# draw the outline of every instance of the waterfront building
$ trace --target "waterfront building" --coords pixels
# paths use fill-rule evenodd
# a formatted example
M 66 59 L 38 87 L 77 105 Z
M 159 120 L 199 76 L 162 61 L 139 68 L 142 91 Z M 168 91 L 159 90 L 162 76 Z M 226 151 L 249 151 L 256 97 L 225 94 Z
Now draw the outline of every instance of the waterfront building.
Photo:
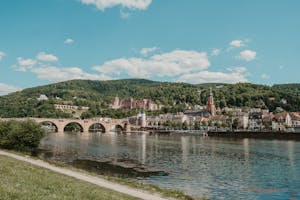
M 238 128 L 245 129 L 247 129 L 249 124 L 249 115 L 248 113 L 240 112 L 235 112 L 233 115 L 233 117 L 232 122 L 235 119 L 239 120 L 238 121 Z
M 292 121 L 292 127 L 296 128 L 294 127 L 300 127 L 300 114 L 296 112 L 294 112 L 290 113 L 290 114 Z
M 137 126 L 146 127 L 147 126 L 147 122 L 146 115 L 143 111 L 143 113 L 139 112 L 137 116 L 137 121 L 136 119 L 137 125 L 136 123 Z
M 211 123 L 214 125 L 218 124 L 220 125 L 224 124 L 228 124 L 232 121 L 231 120 L 228 116 L 222 115 L 214 115 L 216 116 L 212 116 L 210 119 Z
M 249 112 L 248 128 L 249 129 L 254 131 L 261 130 L 262 128 L 262 112 L 257 112 L 253 110 L 252 112 Z
M 274 115 L 274 118 L 272 122 L 272 130 L 279 131 L 285 131 L 287 128 L 292 127 L 292 119 L 289 113 L 287 112 L 281 112 L 283 113 L 278 113 Z

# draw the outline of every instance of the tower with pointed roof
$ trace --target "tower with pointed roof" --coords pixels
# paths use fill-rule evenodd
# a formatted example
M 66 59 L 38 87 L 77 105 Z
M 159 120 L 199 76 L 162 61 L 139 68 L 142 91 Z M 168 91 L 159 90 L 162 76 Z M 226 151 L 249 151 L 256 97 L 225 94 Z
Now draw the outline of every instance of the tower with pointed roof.
M 213 95 L 212 88 L 210 88 L 210 94 L 207 101 L 206 110 L 213 116 L 215 116 L 216 112 L 215 104 L 214 103 L 214 99 Z

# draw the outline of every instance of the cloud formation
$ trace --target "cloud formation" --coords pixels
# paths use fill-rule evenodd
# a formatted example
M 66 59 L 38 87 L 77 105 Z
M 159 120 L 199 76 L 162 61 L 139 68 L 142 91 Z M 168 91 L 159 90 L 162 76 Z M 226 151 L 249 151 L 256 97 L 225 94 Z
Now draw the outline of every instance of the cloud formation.
M 265 74 L 261 74 L 261 78 L 264 79 L 270 79 L 270 75 Z
M 96 6 L 99 10 L 103 11 L 108 8 L 110 8 L 116 6 L 120 6 L 124 8 L 133 9 L 143 10 L 147 9 L 150 4 L 151 4 L 152 0 L 80 0 L 81 2 L 82 3 L 86 5 L 92 5 Z
M 75 79 L 80 79 L 99 80 L 104 80 L 113 79 L 110 77 L 105 75 L 88 73 L 82 70 L 81 68 L 77 67 L 62 67 L 62 68 L 54 66 L 47 66 L 45 67 L 41 67 L 33 68 L 32 67 L 31 72 L 35 73 L 39 79 L 44 80 L 48 80 L 54 82 L 59 81 L 63 81 Z
M 3 56 L 4 58 L 6 54 L 5 53 L 0 51 L 0 62 L 3 58 Z
M 37 62 L 36 60 L 30 59 L 25 59 L 21 57 L 18 57 L 17 60 L 17 64 L 12 67 L 14 67 L 16 71 L 22 71 L 24 72 L 32 68 Z
M 221 50 L 216 48 L 212 50 L 211 55 L 214 56 L 218 56 L 221 52 Z
M 245 45 L 244 41 L 240 40 L 234 40 L 230 42 L 230 46 L 233 47 L 240 47 L 245 46 Z
M 40 61 L 53 62 L 58 61 L 58 59 L 55 55 L 44 53 L 46 52 L 40 52 L 36 57 L 36 59 Z
M 244 82 L 248 82 L 248 80 L 246 79 L 244 74 L 237 72 L 226 73 L 222 72 L 221 72 L 201 71 L 200 72 L 194 73 L 185 74 L 179 77 L 177 81 L 180 82 L 186 82 L 194 84 L 205 83 L 233 83 Z
M 255 51 L 249 50 L 243 50 L 245 51 L 241 51 L 237 57 L 238 59 L 243 60 L 248 62 L 254 60 L 255 60 L 256 56 L 257 53 Z
M 66 44 L 71 44 L 75 41 L 71 38 L 68 38 L 63 42 Z
M 122 58 L 109 61 L 106 62 L 102 65 L 93 67 L 93 69 L 107 75 L 116 75 L 125 74 L 131 77 L 139 77 L 143 78 L 156 77 L 168 77 L 177 76 L 186 73 L 207 69 L 210 65 L 206 52 L 189 51 L 179 50 L 175 50 L 169 53 L 157 54 L 152 56 L 146 59 L 136 57 L 130 58 Z
M 21 90 L 21 89 L 11 85 L 8 85 L 4 83 L 0 83 L 0 96 L 4 95 L 17 91 Z
M 148 54 L 153 52 L 159 49 L 158 47 L 152 47 L 148 48 L 145 48 L 141 49 L 140 54 L 144 56 L 148 56 Z

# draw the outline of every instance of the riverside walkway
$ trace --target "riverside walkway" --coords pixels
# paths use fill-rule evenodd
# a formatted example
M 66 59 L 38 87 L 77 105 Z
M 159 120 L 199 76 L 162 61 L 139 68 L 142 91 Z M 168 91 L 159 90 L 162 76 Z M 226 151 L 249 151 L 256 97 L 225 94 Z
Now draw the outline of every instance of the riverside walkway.
M 48 169 L 52 171 L 72 177 L 80 180 L 84 181 L 106 188 L 125 194 L 142 199 L 149 200 L 162 200 L 173 199 L 171 198 L 165 198 L 158 194 L 153 194 L 149 192 L 142 190 L 137 189 L 127 186 L 112 182 L 106 180 L 101 178 L 82 173 L 63 168 L 52 165 L 44 161 L 18 155 L 4 151 L 0 151 L 0 155 L 9 157 L 22 161 L 29 163 L 36 166 Z

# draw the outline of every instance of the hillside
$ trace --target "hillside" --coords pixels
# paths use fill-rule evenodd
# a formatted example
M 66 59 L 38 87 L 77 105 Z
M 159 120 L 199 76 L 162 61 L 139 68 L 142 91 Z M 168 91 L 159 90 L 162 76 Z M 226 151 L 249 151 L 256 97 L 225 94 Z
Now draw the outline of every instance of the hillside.
M 70 104 L 80 106 L 87 106 L 91 108 L 90 111 L 83 113 L 83 117 L 87 118 L 97 116 L 122 117 L 133 115 L 138 111 L 113 110 L 109 109 L 109 105 L 117 94 L 121 99 L 130 97 L 137 98 L 146 98 L 151 99 L 155 102 L 165 105 L 164 109 L 160 112 L 176 112 L 185 110 L 187 105 L 204 105 L 208 96 L 210 87 L 212 87 L 215 97 L 216 106 L 221 108 L 226 106 L 231 107 L 237 106 L 240 107 L 257 107 L 259 101 L 263 100 L 266 108 L 273 110 L 279 106 L 289 111 L 300 110 L 300 97 L 289 90 L 289 87 L 280 87 L 277 85 L 272 87 L 247 83 L 231 84 L 203 84 L 195 85 L 184 83 L 177 83 L 159 82 L 142 79 L 124 79 L 120 80 L 101 81 L 81 80 L 74 80 L 26 89 L 25 90 L 0 97 L 0 117 L 71 117 L 73 113 L 68 113 L 54 109 L 53 104 Z M 38 101 L 37 99 L 42 93 L 49 97 L 49 101 Z M 281 99 L 287 99 L 287 104 L 281 103 Z M 201 90 L 201 103 L 199 99 L 198 91 Z
M 274 89 L 278 91 L 281 91 L 291 94 L 291 95 L 300 96 L 300 84 L 296 83 L 292 83 L 290 84 L 277 84 L 272 87 Z

